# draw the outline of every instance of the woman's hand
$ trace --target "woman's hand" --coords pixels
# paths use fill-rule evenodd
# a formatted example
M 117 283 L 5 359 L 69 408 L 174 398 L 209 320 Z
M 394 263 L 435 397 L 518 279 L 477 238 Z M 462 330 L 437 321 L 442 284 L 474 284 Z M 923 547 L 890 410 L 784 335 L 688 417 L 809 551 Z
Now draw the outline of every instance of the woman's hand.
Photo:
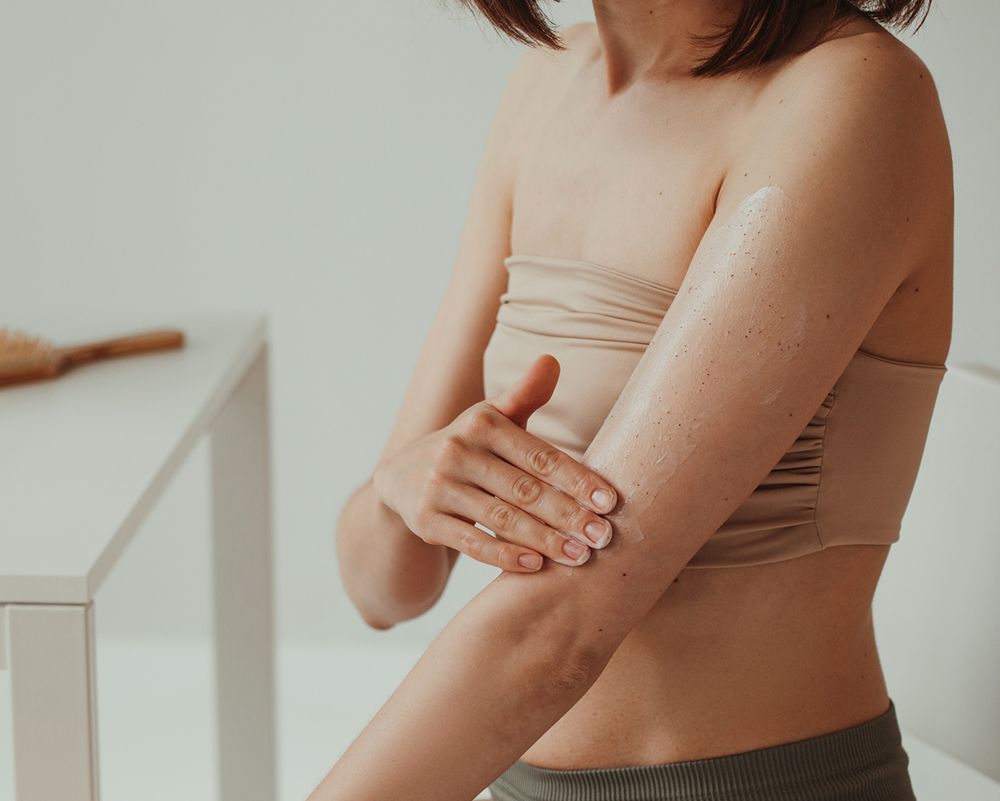
M 380 501 L 398 514 L 412 532 L 428 543 L 444 545 L 507 571 L 532 572 L 542 567 L 542 555 L 566 565 L 580 565 L 589 558 L 592 547 L 605 547 L 613 529 L 600 515 L 611 511 L 618 501 L 614 489 L 604 479 L 559 449 L 523 429 L 532 413 L 550 399 L 559 375 L 559 362 L 547 354 L 539 356 L 514 386 L 492 399 L 487 399 L 466 409 L 451 424 L 408 445 L 380 464 L 373 475 L 373 486 Z M 495 532 L 496 539 L 474 525 L 475 521 Z

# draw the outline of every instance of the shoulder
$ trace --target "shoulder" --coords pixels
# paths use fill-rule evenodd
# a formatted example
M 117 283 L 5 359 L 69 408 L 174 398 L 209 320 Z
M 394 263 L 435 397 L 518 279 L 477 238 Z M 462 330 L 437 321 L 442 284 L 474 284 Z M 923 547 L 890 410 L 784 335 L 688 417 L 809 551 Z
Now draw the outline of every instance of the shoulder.
M 560 29 L 560 36 L 568 46 L 571 44 L 577 47 L 598 46 L 599 42 L 597 24 L 593 21 L 582 21 L 564 27 Z
M 878 157 L 899 164 L 908 163 L 918 156 L 933 160 L 950 159 L 945 123 L 935 82 L 929 68 L 909 47 L 882 28 L 831 39 L 786 60 L 763 85 L 751 112 L 756 127 L 774 147 L 804 147 L 807 143 L 840 140 L 853 142 L 859 157 Z
M 915 116 L 929 120 L 940 115 L 940 103 L 931 71 L 913 50 L 885 30 L 879 29 L 831 39 L 789 59 L 775 73 L 761 99 L 773 100 L 776 94 L 788 105 L 788 111 L 815 113 L 823 109 L 827 117 L 837 113 L 848 114 L 845 121 L 866 115 L 889 123 L 899 120 L 902 115 Z
M 509 84 L 512 90 L 524 96 L 541 94 L 556 89 L 570 79 L 582 63 L 593 56 L 599 49 L 596 24 L 592 22 L 579 22 L 558 29 L 559 36 L 564 46 L 564 50 L 555 50 L 542 45 L 526 47 L 515 63 L 510 75 Z
M 914 223 L 912 230 L 936 231 L 951 202 L 951 151 L 936 87 L 928 66 L 906 45 L 880 28 L 831 39 L 783 60 L 764 75 L 732 142 L 727 192 L 731 197 L 762 179 L 779 178 L 828 198 L 852 198 L 852 203 L 880 207 L 887 223 Z
M 549 114 L 583 64 L 594 55 L 599 46 L 596 33 L 596 26 L 592 23 L 577 23 L 560 29 L 559 34 L 564 46 L 564 50 L 554 50 L 543 45 L 526 46 L 516 59 L 510 71 L 494 117 L 495 137 L 506 140 L 505 148 L 515 154 L 523 140 L 531 134 L 535 121 Z

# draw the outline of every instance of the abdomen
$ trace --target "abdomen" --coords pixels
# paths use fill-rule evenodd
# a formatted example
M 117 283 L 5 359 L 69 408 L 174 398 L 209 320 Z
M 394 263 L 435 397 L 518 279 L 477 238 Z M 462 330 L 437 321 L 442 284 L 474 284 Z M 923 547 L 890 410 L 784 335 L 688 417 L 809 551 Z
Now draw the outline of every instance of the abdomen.
M 872 719 L 887 709 L 888 697 L 876 651 L 870 613 L 872 598 L 889 546 L 837 546 L 796 559 L 749 567 L 686 570 L 622 644 L 590 691 L 522 757 L 530 764 L 559 769 L 609 767 L 706 758 L 784 743 L 841 729 Z

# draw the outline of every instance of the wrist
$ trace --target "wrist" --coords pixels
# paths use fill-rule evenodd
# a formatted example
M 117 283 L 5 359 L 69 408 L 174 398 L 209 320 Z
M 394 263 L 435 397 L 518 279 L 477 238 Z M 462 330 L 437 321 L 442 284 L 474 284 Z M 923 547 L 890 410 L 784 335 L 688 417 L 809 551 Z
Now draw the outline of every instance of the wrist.
M 379 508 L 379 512 L 383 515 L 390 515 L 402 523 L 402 519 L 389 499 L 387 476 L 385 474 L 384 463 L 377 465 L 371 476 L 370 482 L 373 495 Z

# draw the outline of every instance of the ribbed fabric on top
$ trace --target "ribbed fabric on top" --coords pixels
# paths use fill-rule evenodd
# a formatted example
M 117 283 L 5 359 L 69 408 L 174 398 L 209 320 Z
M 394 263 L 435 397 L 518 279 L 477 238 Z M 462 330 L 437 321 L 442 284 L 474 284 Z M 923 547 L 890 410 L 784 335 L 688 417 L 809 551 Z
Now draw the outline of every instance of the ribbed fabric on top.
M 722 757 L 681 762 L 637 766 L 571 770 L 560 770 L 537 767 L 519 760 L 489 786 L 493 801 L 915 801 L 908 772 L 909 757 L 903 749 L 894 704 L 891 700 L 886 712 L 870 721 L 826 735 Z
M 799 437 L 765 479 L 690 561 L 688 568 L 753 565 L 799 557 L 831 546 L 849 544 L 889 544 L 896 541 L 917 473 L 939 386 L 948 367 L 891 360 L 859 349 Z M 580 459 L 617 399 L 676 295 L 677 290 L 588 261 L 513 254 L 503 261 L 509 279 L 484 356 L 484 380 L 487 397 L 508 388 L 540 353 L 552 353 L 561 363 L 560 378 L 550 402 L 531 416 L 526 429 Z

